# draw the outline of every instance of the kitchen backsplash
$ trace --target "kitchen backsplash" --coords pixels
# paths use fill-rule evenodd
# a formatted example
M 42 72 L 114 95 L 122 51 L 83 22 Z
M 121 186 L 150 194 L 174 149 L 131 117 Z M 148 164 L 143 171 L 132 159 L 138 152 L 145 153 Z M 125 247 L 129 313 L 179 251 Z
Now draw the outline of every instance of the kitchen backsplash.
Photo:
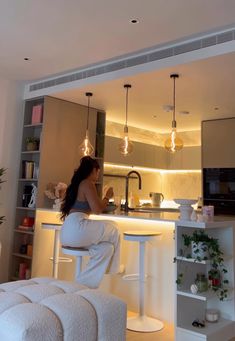
M 138 179 L 129 179 L 129 195 L 132 191 L 133 194 L 138 196 L 140 200 L 150 201 L 149 194 L 151 192 L 159 192 L 163 193 L 165 200 L 171 201 L 175 198 L 181 198 L 196 199 L 201 196 L 201 172 L 173 173 L 161 173 L 139 172 L 141 176 L 142 180 L 142 189 L 138 190 Z M 108 176 L 104 176 L 104 186 L 113 186 L 115 195 L 117 197 L 125 198 L 125 178 L 113 178 Z

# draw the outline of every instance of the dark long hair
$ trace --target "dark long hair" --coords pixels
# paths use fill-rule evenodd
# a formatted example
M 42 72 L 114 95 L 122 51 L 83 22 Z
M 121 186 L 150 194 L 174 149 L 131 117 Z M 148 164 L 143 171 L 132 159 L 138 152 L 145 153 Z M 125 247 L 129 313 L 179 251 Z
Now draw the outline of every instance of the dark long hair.
M 97 161 L 89 156 L 84 156 L 80 161 L 80 165 L 74 172 L 74 174 L 71 180 L 71 182 L 66 191 L 65 197 L 62 203 L 61 208 L 61 219 L 64 220 L 65 218 L 69 213 L 76 200 L 79 186 L 81 182 L 89 176 L 92 172 L 94 168 L 96 169 L 100 169 L 100 167 Z

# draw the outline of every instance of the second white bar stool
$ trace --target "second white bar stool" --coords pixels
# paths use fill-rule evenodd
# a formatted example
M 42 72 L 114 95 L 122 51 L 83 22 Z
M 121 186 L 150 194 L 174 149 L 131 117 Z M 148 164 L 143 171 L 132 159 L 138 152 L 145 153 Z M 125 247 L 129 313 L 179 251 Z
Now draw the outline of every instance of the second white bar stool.
M 76 281 L 82 269 L 82 257 L 85 256 L 89 256 L 89 250 L 84 248 L 75 247 L 65 246 L 62 245 L 62 252 L 67 255 L 74 256 L 76 257 L 76 266 L 75 275 L 75 279 Z
M 145 300 L 144 302 L 145 294 L 144 296 L 145 290 L 145 242 L 150 241 L 157 237 L 161 237 L 161 233 L 156 232 L 152 231 L 125 231 L 124 234 L 124 240 L 131 241 L 135 241 L 139 242 L 139 315 L 136 317 L 131 317 L 127 319 L 127 328 L 134 331 L 145 332 L 150 332 L 157 331 L 161 330 L 164 326 L 162 322 L 154 318 L 149 317 L 145 315 Z

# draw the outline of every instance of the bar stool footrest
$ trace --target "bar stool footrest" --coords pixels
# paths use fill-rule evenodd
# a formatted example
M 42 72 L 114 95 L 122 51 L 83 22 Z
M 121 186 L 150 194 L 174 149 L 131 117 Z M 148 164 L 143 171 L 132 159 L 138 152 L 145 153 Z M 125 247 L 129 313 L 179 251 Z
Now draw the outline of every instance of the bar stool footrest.
M 139 273 L 135 273 L 137 274 L 129 274 L 122 276 L 122 279 L 126 281 L 138 281 L 139 279 Z M 145 274 L 145 281 L 147 280 L 148 276 L 149 275 Z
M 58 262 L 61 263 L 63 262 L 68 263 L 72 262 L 72 259 L 67 257 L 59 257 Z M 50 257 L 50 260 L 53 261 L 53 257 Z
M 164 325 L 162 322 L 154 318 L 149 317 L 145 315 L 141 316 L 137 315 L 139 316 L 133 317 L 129 317 L 127 320 L 127 329 L 140 332 L 154 332 L 163 329 Z

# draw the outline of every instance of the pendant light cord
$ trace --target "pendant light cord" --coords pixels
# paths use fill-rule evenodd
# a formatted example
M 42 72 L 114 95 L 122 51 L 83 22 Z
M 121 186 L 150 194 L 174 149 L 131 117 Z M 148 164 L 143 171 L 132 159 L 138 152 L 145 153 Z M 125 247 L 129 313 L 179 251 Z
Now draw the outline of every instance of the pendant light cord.
M 175 121 L 175 104 L 176 100 L 175 85 L 175 76 L 173 79 L 173 121 Z
M 89 120 L 90 106 L 90 98 L 93 94 L 90 92 L 86 92 L 86 96 L 88 97 L 88 101 L 87 112 L 87 120 L 86 131 L 88 131 L 89 124 Z
M 126 90 L 126 116 L 125 127 L 127 130 L 128 115 L 128 91 L 130 87 L 131 89 L 131 85 L 129 84 L 125 84 L 124 87 Z
M 175 82 L 176 78 L 179 78 L 179 75 L 177 74 L 171 74 L 170 77 L 173 78 L 173 113 L 172 128 L 176 128 L 176 116 L 175 112 L 176 104 L 176 97 Z
M 128 92 L 129 88 L 127 86 L 126 88 L 126 121 L 125 126 L 127 126 L 128 116 Z

